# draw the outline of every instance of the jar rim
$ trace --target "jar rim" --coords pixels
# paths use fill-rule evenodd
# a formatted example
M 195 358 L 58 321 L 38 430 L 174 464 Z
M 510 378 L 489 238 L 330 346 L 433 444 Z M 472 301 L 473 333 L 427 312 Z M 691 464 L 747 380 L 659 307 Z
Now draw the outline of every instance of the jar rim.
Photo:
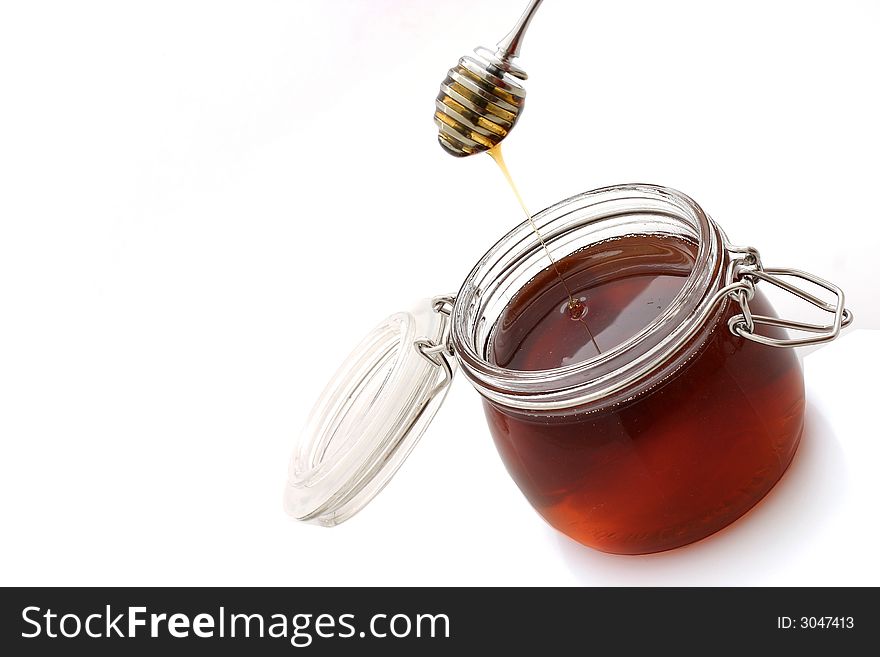
M 548 370 L 513 370 L 494 365 L 487 356 L 493 322 L 486 322 L 485 309 L 492 303 L 504 306 L 526 283 L 520 282 L 512 291 L 499 281 L 527 268 L 546 267 L 546 255 L 541 265 L 541 252 L 530 222 L 523 221 L 494 244 L 470 271 L 456 297 L 451 320 L 451 345 L 463 372 L 484 397 L 501 405 L 524 410 L 556 410 L 621 401 L 620 393 L 639 394 L 639 381 L 663 366 L 707 321 L 713 295 L 723 284 L 726 241 L 722 231 L 694 200 L 680 191 L 652 184 L 624 184 L 595 189 L 567 198 L 539 212 L 532 219 L 551 251 L 557 242 L 570 253 L 584 247 L 573 248 L 593 234 L 601 236 L 614 226 L 631 234 L 646 234 L 674 230 L 676 223 L 697 245 L 696 261 L 683 286 L 663 312 L 635 334 L 611 349 L 586 360 Z

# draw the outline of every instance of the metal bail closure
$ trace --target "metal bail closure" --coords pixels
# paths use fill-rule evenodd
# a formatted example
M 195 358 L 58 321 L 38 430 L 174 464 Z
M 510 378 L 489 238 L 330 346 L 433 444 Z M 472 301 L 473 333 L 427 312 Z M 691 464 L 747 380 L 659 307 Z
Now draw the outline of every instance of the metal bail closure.
M 827 280 L 801 270 L 784 268 L 763 269 L 758 251 L 751 247 L 730 247 L 731 251 L 745 253 L 745 257 L 731 262 L 731 282 L 729 293 L 739 304 L 742 312 L 730 318 L 728 324 L 731 331 L 738 336 L 764 345 L 776 347 L 794 347 L 822 343 L 834 340 L 843 328 L 850 324 L 853 318 L 852 314 L 845 306 L 845 296 L 841 289 Z M 754 314 L 750 311 L 748 302 L 754 297 L 755 285 L 760 281 L 764 281 L 794 295 L 819 309 L 832 315 L 831 321 L 825 325 Z M 830 292 L 836 299 L 832 302 L 826 301 L 780 277 L 807 281 Z M 755 331 L 758 326 L 772 326 L 804 332 L 799 337 L 782 339 L 761 334 Z
M 454 373 L 455 363 L 449 348 L 449 317 L 454 296 L 442 296 L 421 302 L 413 311 L 393 314 L 375 327 L 349 356 L 323 391 L 312 411 L 291 460 L 284 500 L 285 510 L 299 520 L 330 526 L 343 522 L 361 510 L 388 482 L 409 454 L 435 415 L 446 395 Z

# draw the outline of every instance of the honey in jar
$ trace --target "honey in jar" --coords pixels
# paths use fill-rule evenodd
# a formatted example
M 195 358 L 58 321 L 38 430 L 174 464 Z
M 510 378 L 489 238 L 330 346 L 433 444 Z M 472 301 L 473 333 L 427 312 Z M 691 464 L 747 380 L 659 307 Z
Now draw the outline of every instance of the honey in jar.
M 609 552 L 633 554 L 665 550 L 703 538 L 733 521 L 760 500 L 785 472 L 795 452 L 803 428 L 804 392 L 799 362 L 791 350 L 768 348 L 728 332 L 726 321 L 737 308 L 730 303 L 713 326 L 706 326 L 689 350 L 691 356 L 673 373 L 620 402 L 560 415 L 523 413 L 484 402 L 490 429 L 506 467 L 531 504 L 553 526 L 586 545 Z M 662 314 L 682 288 L 695 263 L 696 245 L 679 238 L 644 233 L 607 240 L 572 253 L 537 275 L 513 297 L 497 321 L 490 342 L 490 359 L 496 366 L 523 371 L 550 370 L 587 361 L 628 340 Z M 763 296 L 750 302 L 757 313 L 772 313 Z M 570 293 L 582 309 L 577 317 L 570 312 Z
M 385 319 L 345 361 L 318 401 L 291 462 L 284 506 L 300 520 L 331 526 L 351 518 L 383 488 L 411 451 L 441 405 L 457 370 L 481 396 L 490 433 L 508 470 L 530 504 L 555 528 L 585 545 L 612 553 L 641 554 L 676 548 L 704 538 L 741 517 L 777 483 L 793 459 L 803 429 L 804 393 L 802 372 L 791 346 L 834 339 L 851 318 L 838 287 L 802 271 L 765 269 L 755 248 L 733 246 L 718 224 L 686 195 L 666 187 L 632 184 L 597 189 L 566 199 L 524 221 L 498 240 L 473 267 L 456 294 L 440 295 Z M 761 290 L 773 284 L 826 312 L 825 325 L 778 318 Z M 799 278 L 824 288 L 836 299 L 826 301 L 803 291 Z M 426 508 L 441 502 L 424 491 Z M 480 427 L 472 427 L 473 440 L 479 440 Z

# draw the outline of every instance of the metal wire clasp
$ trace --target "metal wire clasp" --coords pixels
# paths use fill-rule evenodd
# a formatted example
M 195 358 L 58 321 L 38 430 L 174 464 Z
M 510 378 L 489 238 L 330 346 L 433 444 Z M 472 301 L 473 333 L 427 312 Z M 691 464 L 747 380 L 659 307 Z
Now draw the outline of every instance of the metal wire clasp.
M 453 353 L 451 343 L 451 313 L 454 302 L 455 296 L 450 294 L 437 296 L 432 299 L 432 309 L 443 316 L 443 323 L 441 337 L 437 342 L 424 338 L 419 338 L 414 341 L 415 346 L 421 356 L 434 365 L 443 368 L 445 376 L 436 386 L 430 396 L 432 398 L 447 388 L 453 379 L 454 363 L 451 359 Z
M 731 252 L 744 254 L 742 258 L 732 259 L 728 271 L 729 284 L 723 290 L 740 305 L 741 313 L 729 318 L 728 325 L 733 333 L 741 337 L 764 345 L 776 347 L 794 347 L 828 342 L 836 338 L 842 328 L 850 324 L 853 318 L 852 313 L 844 307 L 845 299 L 843 291 L 832 283 L 812 274 L 796 269 L 780 268 L 764 269 L 758 251 L 752 247 L 728 247 Z M 825 325 L 752 314 L 748 303 L 754 296 L 755 286 L 760 281 L 764 281 L 792 294 L 825 312 L 832 314 L 832 320 Z M 828 302 L 785 280 L 781 276 L 808 281 L 834 294 L 835 302 Z M 800 331 L 807 334 L 799 337 L 784 339 L 770 337 L 756 332 L 756 327 L 763 326 L 773 326 Z

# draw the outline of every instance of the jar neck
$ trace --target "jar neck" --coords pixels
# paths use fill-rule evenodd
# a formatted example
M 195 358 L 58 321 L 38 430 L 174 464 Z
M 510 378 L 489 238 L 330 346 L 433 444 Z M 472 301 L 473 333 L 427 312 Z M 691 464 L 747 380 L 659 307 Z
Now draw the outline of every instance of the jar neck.
M 585 361 L 550 370 L 525 371 L 504 369 L 490 362 L 492 330 L 508 302 L 547 265 L 546 256 L 528 221 L 520 224 L 494 245 L 470 272 L 456 298 L 451 319 L 451 344 L 464 373 L 483 396 L 495 403 L 514 409 L 542 412 L 601 407 L 635 396 L 674 367 L 683 348 L 695 348 L 713 327 L 721 311 L 715 295 L 724 285 L 727 262 L 726 239 L 716 224 L 693 200 L 680 192 L 659 186 L 635 184 L 607 187 L 587 192 L 553 205 L 532 217 L 555 261 L 587 247 L 617 237 L 648 234 L 675 237 L 691 242 L 697 246 L 693 269 L 678 293 L 659 316 L 630 338 L 611 349 Z

